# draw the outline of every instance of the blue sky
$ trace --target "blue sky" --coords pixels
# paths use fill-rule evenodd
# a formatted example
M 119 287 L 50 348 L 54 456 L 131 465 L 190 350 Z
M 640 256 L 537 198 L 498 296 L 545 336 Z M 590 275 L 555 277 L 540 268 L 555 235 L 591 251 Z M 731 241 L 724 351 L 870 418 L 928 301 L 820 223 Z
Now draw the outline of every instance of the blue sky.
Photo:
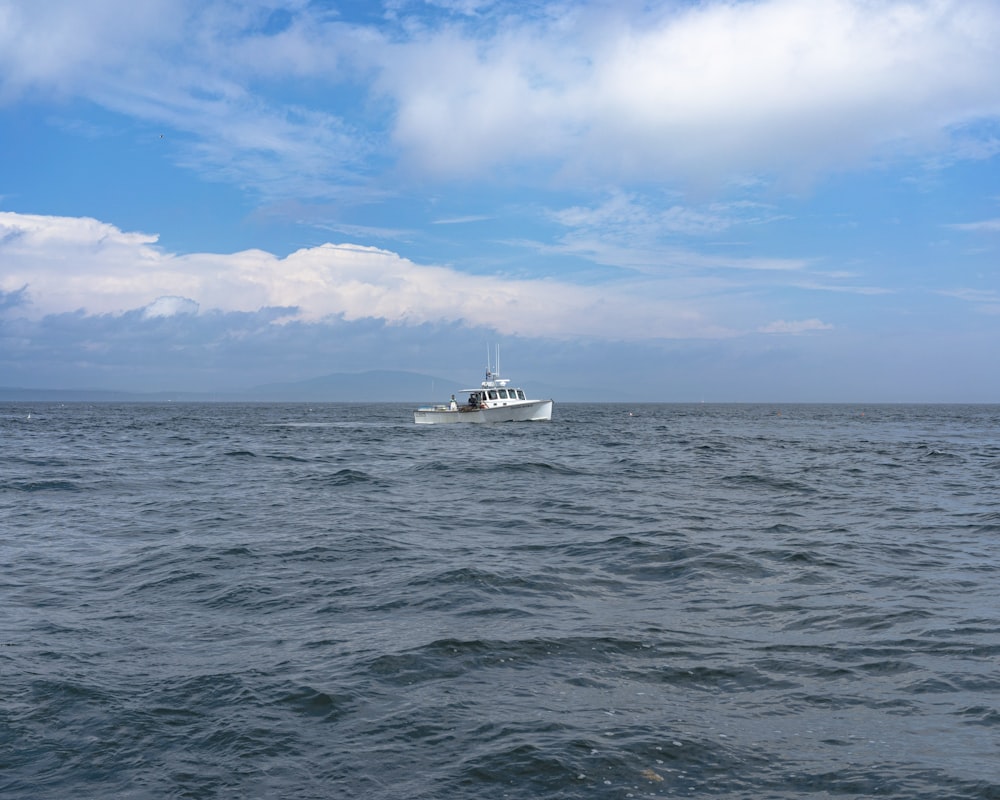
M 608 397 L 674 401 L 1000 402 L 1000 5 L 992 0 L 705 0 L 701 2 L 273 1 L 0 0 L 0 387 L 213 391 L 372 369 L 403 369 L 467 383 L 480 375 L 488 345 L 501 343 L 505 372 L 519 382 L 547 384 L 569 399 L 580 386 L 607 386 Z

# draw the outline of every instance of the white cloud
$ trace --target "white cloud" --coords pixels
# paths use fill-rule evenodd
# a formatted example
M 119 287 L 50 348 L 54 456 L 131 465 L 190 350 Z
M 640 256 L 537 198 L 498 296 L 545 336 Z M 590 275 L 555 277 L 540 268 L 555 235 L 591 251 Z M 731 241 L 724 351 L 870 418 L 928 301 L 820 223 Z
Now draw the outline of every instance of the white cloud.
M 961 288 L 959 289 L 949 290 L 938 292 L 943 296 L 954 298 L 972 304 L 977 312 L 991 315 L 1000 315 L 1000 291 L 990 289 L 986 290 L 981 289 Z
M 794 283 L 795 287 L 803 290 L 829 292 L 865 296 L 877 296 L 891 294 L 899 290 L 876 286 L 870 286 L 840 283 L 830 283 L 829 279 L 835 280 L 839 277 L 851 277 L 850 275 L 842 276 L 832 274 L 825 276 L 828 280 L 822 282 L 815 280 L 799 280 Z
M 954 224 L 948 227 L 958 230 L 970 232 L 976 232 L 993 233 L 1000 232 L 1000 219 L 992 219 L 969 223 Z
M 431 224 L 442 225 L 454 225 L 471 223 L 485 221 L 492 219 L 490 215 L 470 215 L 466 216 L 432 220 Z
M 814 331 L 831 330 L 833 326 L 818 319 L 806 319 L 808 320 L 792 321 L 778 320 L 770 323 L 760 328 L 758 332 L 766 334 L 790 334 L 795 335 Z
M 44 3 L 17 2 L 13 0 L 3 0 L 0 4 L 0 101 L 7 100 L 25 91 L 71 93 L 80 91 L 90 81 L 101 76 L 108 70 L 116 70 L 145 51 L 156 53 L 160 46 L 177 36 L 185 16 L 185 7 L 169 0 L 150 0 L 140 3 L 123 0 L 94 0 L 85 4 L 67 0 L 48 0 Z
M 529 163 L 541 158 L 562 162 L 564 176 L 656 179 L 764 171 L 793 175 L 866 159 L 890 144 L 925 144 L 956 126 L 1000 112 L 1000 49 L 1000 6 L 988 1 L 862 2 L 858 0 L 765 0 L 761 2 L 707 2 L 655 17 L 609 20 L 597 14 L 579 13 L 575 29 L 524 24 L 478 42 L 452 28 L 387 50 L 380 85 L 399 105 L 394 134 L 398 143 L 429 170 L 467 174 L 510 161 Z M 586 27 L 601 24 L 600 36 Z
M 31 4 L 0 0 L 0 103 L 11 102 L 30 92 L 34 96 L 82 97 L 105 108 L 180 135 L 168 137 L 172 158 L 200 173 L 252 189 L 266 196 L 329 197 L 347 180 L 353 184 L 372 148 L 370 135 L 359 132 L 321 103 L 305 104 L 289 102 L 266 83 L 307 75 L 335 85 L 341 25 L 325 25 L 310 17 L 273 37 L 257 30 L 272 10 L 269 3 L 197 3 L 163 0 L 136 3 L 125 0 L 95 0 L 85 5 L 68 0 Z
M 405 4 L 375 28 L 302 2 L 286 3 L 288 23 L 275 33 L 264 29 L 272 7 L 266 3 L 192 3 L 167 0 L 22 3 L 0 0 L 0 102 L 36 92 L 80 96 L 114 110 L 194 136 L 181 159 L 190 166 L 270 195 L 332 196 L 347 183 L 367 183 L 374 166 L 396 159 L 406 174 L 479 176 L 499 168 L 522 168 L 517 179 L 538 182 L 553 178 L 587 186 L 606 181 L 724 182 L 759 173 L 795 179 L 900 153 L 974 158 L 997 150 L 970 131 L 970 124 L 1000 115 L 1000 6 L 990 0 L 762 0 L 659 5 L 553 4 L 525 9 L 474 1 L 441 3 L 472 15 L 462 21 Z M 711 230 L 715 219 L 675 219 L 682 230 Z M 312 87 L 291 102 L 281 89 L 291 79 Z
M 717 269 L 774 272 L 793 272 L 805 269 L 808 260 L 797 258 L 745 257 L 699 252 L 677 244 L 684 237 L 702 238 L 723 233 L 740 226 L 754 226 L 776 221 L 782 217 L 761 204 L 742 202 L 709 204 L 702 207 L 682 205 L 666 200 L 616 190 L 603 202 L 595 206 L 576 206 L 550 212 L 552 218 L 567 229 L 557 246 L 539 246 L 542 251 L 578 255 L 598 263 L 651 274 L 692 270 L 703 274 Z
M 436 6 L 445 10 L 460 14 L 471 16 L 475 16 L 496 4 L 497 0 L 425 0 L 430 5 Z
M 157 299 L 143 309 L 143 317 L 148 318 L 162 318 L 183 315 L 190 315 L 197 314 L 199 309 L 198 303 L 187 298 L 172 296 L 164 296 Z
M 669 198 L 647 196 L 615 190 L 603 203 L 595 207 L 577 206 L 552 212 L 552 217 L 567 228 L 598 232 L 602 235 L 634 241 L 649 241 L 680 236 L 702 237 L 719 234 L 738 226 L 753 226 L 773 222 L 783 218 L 762 204 L 744 201 L 710 203 L 701 207 L 680 204 Z
M 282 320 L 318 321 L 333 316 L 349 321 L 373 318 L 400 325 L 462 322 L 512 335 L 564 338 L 591 336 L 620 340 L 726 336 L 732 333 L 698 308 L 690 295 L 681 300 L 669 299 L 663 287 L 648 282 L 587 287 L 554 280 L 523 280 L 467 274 L 442 266 L 420 265 L 387 250 L 350 244 L 330 244 L 298 250 L 283 259 L 258 249 L 229 254 L 172 255 L 155 246 L 156 236 L 125 232 L 97 220 L 4 213 L 0 213 L 0 257 L 5 265 L 0 291 L 14 293 L 26 287 L 28 303 L 17 308 L 35 317 L 80 310 L 88 314 L 117 314 L 141 308 L 145 317 L 208 310 L 252 312 L 264 308 L 288 309 Z
M 648 242 L 629 242 L 607 238 L 593 234 L 573 234 L 567 235 L 559 245 L 536 245 L 540 252 L 581 256 L 596 263 L 634 271 L 651 276 L 677 275 L 694 272 L 705 277 L 719 270 L 768 273 L 796 273 L 806 268 L 809 263 L 805 258 L 745 257 L 707 253 L 676 246 L 666 246 Z M 802 279 L 796 278 L 794 282 L 797 286 Z

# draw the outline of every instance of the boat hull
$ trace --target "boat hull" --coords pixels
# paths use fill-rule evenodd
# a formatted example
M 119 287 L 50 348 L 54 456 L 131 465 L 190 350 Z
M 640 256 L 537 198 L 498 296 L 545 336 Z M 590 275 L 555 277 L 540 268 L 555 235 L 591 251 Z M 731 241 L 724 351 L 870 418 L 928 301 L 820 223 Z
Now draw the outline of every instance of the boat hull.
M 445 406 L 439 407 L 418 409 L 414 411 L 414 422 L 418 424 L 474 424 L 525 421 L 551 421 L 553 400 L 539 400 L 473 410 L 452 410 Z

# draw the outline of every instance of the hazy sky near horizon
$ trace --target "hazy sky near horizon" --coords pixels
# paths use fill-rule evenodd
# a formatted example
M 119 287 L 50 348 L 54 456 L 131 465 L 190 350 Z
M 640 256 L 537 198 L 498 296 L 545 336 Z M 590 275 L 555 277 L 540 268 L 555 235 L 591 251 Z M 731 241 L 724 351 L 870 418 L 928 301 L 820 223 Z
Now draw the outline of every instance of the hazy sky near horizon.
M 208 391 L 367 369 L 406 369 L 466 382 L 480 375 L 488 344 L 500 341 L 510 377 L 568 387 L 597 383 L 649 400 L 904 401 L 1000 402 L 1000 4 L 993 0 L 722 0 L 644 2 L 215 0 L 0 0 L 0 386 Z

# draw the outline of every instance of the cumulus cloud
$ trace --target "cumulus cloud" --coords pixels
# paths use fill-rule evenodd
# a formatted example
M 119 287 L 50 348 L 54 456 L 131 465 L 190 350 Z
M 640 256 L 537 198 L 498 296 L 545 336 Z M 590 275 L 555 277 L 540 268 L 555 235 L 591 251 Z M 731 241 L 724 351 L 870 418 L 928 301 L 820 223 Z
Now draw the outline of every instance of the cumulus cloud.
M 197 314 L 199 307 L 198 303 L 187 298 L 172 296 L 164 296 L 157 299 L 142 310 L 144 318 L 171 317 L 181 315 L 190 315 Z
M 469 1 L 440 3 L 465 15 L 426 14 L 415 5 L 395 5 L 380 19 L 350 20 L 306 3 L 287 3 L 277 26 L 270 4 L 105 0 L 84 4 L 63 0 L 32 4 L 0 0 L 0 102 L 35 91 L 80 96 L 109 109 L 186 133 L 178 157 L 183 163 L 271 196 L 328 197 L 364 184 L 391 159 L 410 174 L 475 177 L 504 167 L 526 182 L 557 180 L 582 186 L 611 181 L 732 181 L 736 175 L 764 174 L 792 179 L 899 153 L 984 157 L 997 151 L 969 133 L 971 124 L 1000 115 L 1000 6 L 990 0 L 759 0 L 664 4 L 529 4 L 524 8 Z M 272 89 L 287 80 L 303 80 L 320 89 L 298 105 Z M 713 219 L 677 219 L 678 226 L 713 226 Z
M 399 145 L 430 170 L 468 174 L 506 162 L 556 159 L 564 177 L 642 179 L 764 170 L 781 174 L 835 167 L 874 155 L 889 144 L 919 146 L 957 126 L 1000 112 L 1000 86 L 993 78 L 1000 70 L 1000 7 L 984 1 L 864 2 L 860 0 L 763 0 L 759 2 L 706 2 L 639 18 L 613 17 L 582 11 L 545 26 L 526 22 L 479 40 L 453 28 L 386 49 L 379 86 L 399 104 L 393 134 Z
M 196 313 L 199 308 L 233 312 L 254 312 L 265 307 L 288 309 L 281 319 L 302 321 L 379 319 L 394 325 L 457 323 L 490 328 L 504 334 L 560 338 L 591 336 L 621 340 L 730 335 L 728 328 L 714 321 L 687 298 L 667 300 L 662 288 L 643 283 L 618 283 L 602 286 L 582 286 L 550 279 L 531 280 L 468 274 L 443 266 L 417 264 L 391 251 L 352 244 L 331 244 L 301 249 L 283 258 L 257 249 L 229 254 L 196 253 L 181 256 L 161 251 L 152 235 L 126 232 L 98 220 L 4 213 L 0 213 L 0 255 L 6 268 L 0 279 L 0 292 L 24 291 L 29 302 L 21 308 L 36 317 L 79 310 L 87 314 L 118 314 L 140 308 L 145 319 Z

